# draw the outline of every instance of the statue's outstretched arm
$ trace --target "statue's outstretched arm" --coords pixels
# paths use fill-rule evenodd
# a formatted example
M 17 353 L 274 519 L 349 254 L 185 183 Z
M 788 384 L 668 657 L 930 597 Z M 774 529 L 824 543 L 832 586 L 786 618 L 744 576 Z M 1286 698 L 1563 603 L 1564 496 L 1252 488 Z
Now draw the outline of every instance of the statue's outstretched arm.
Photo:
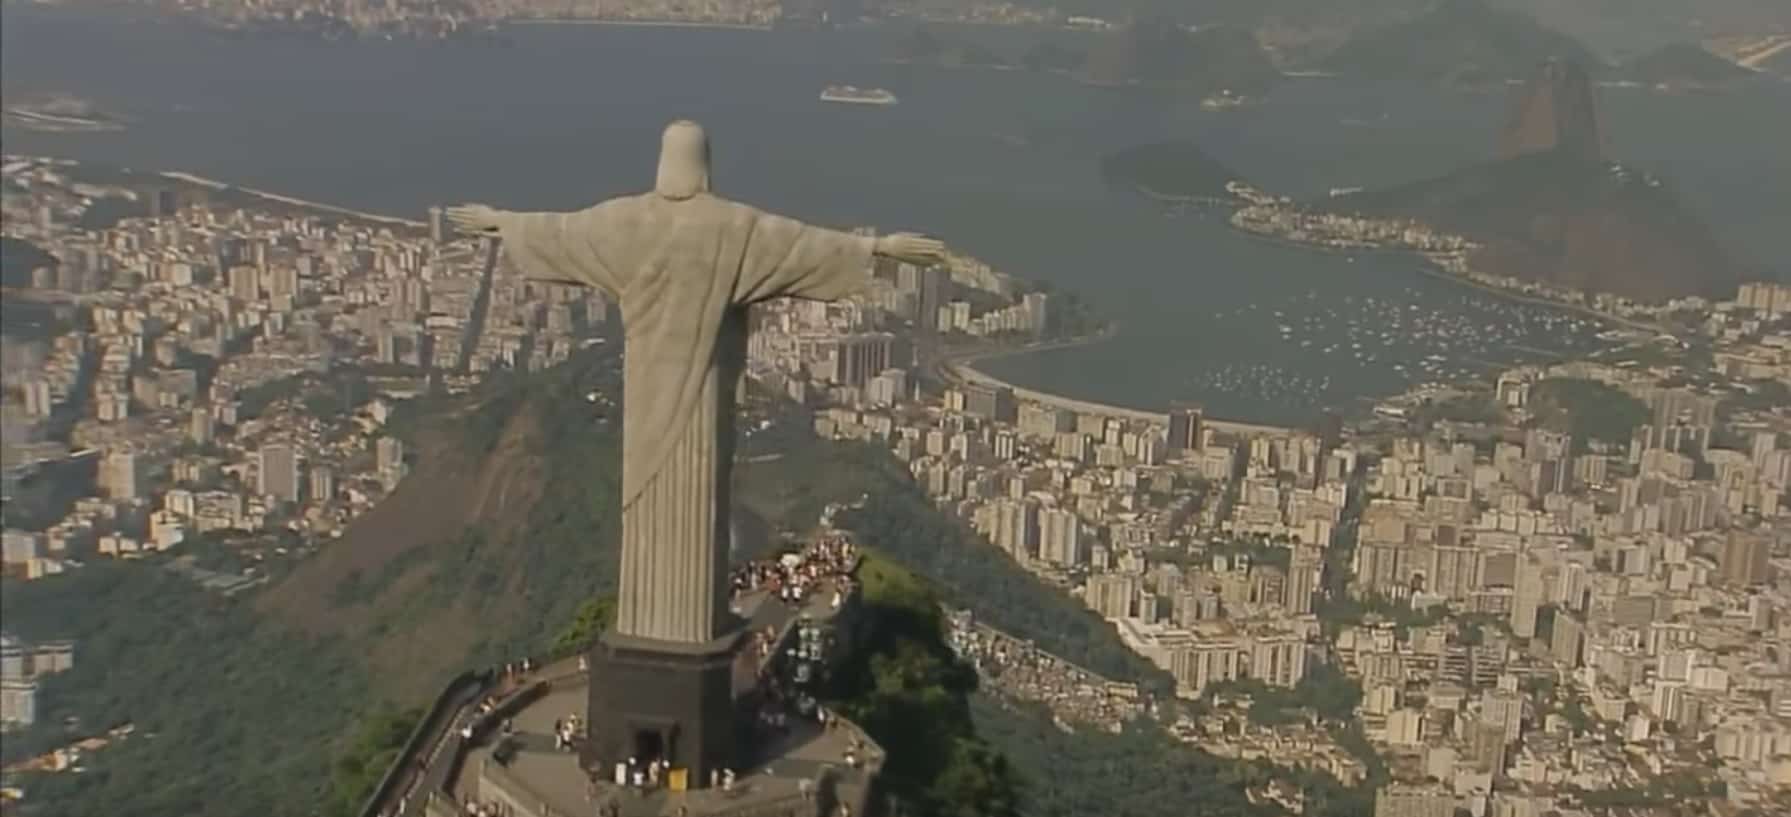
M 614 207 L 601 204 L 577 213 L 507 211 L 480 204 L 464 204 L 446 209 L 445 214 L 457 231 L 477 236 L 502 240 L 504 251 L 525 278 L 546 283 L 593 286 L 612 298 L 619 297 L 623 283 L 596 251 L 594 235 L 623 235 L 622 230 L 606 228 L 601 217 L 608 212 L 612 220 Z
M 501 221 L 506 212 L 483 204 L 470 203 L 448 208 L 444 213 L 457 231 L 481 235 L 495 234 L 499 231 Z
M 877 255 L 920 266 L 932 266 L 943 262 L 945 258 L 945 247 L 942 241 L 918 234 L 905 232 L 899 232 L 877 237 L 873 252 Z

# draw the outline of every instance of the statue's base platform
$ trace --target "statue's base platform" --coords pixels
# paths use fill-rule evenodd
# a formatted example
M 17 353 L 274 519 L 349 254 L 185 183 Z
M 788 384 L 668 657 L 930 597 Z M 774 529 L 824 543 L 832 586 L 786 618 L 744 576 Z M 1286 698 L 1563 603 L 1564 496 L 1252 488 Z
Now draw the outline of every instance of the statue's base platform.
M 587 655 L 533 668 L 518 676 L 484 680 L 483 686 L 444 704 L 430 738 L 402 760 L 380 813 L 412 817 L 462 817 L 481 806 L 510 817 L 874 817 L 880 811 L 874 783 L 884 761 L 881 748 L 850 721 L 835 717 L 824 727 L 812 709 L 792 705 L 791 692 L 806 683 L 791 662 L 807 623 L 823 622 L 840 635 L 821 641 L 843 644 L 857 605 L 831 603 L 832 589 L 824 587 L 803 604 L 785 605 L 764 592 L 737 598 L 736 610 L 746 622 L 742 633 L 702 645 L 672 645 L 606 634 Z M 672 765 L 656 781 L 637 783 L 625 764 L 622 784 L 615 765 L 656 751 Z M 696 770 L 706 751 L 714 771 L 732 770 L 733 785 L 713 785 L 709 770 Z M 555 739 L 555 730 L 570 717 L 584 725 L 569 745 Z M 778 634 L 766 644 L 758 636 Z
M 841 721 L 832 729 L 806 719 L 791 719 L 782 733 L 748 736 L 744 741 L 757 760 L 737 767 L 734 785 L 728 791 L 688 777 L 686 789 L 678 792 L 664 777 L 657 786 L 616 785 L 612 766 L 601 776 L 582 762 L 583 752 L 556 749 L 552 735 L 556 720 L 581 713 L 591 696 L 586 677 L 556 682 L 551 690 L 511 716 L 513 732 L 507 742 L 495 736 L 470 746 L 449 787 L 458 803 L 434 802 L 442 817 L 465 817 L 464 802 L 503 806 L 514 817 L 676 817 L 863 817 L 874 812 L 871 794 L 875 771 L 862 761 L 855 766 L 846 762 L 846 754 L 861 735 L 855 726 Z M 874 764 L 881 761 L 873 755 L 864 759 Z
M 655 759 L 686 770 L 693 780 L 708 780 L 711 773 L 731 767 L 746 748 L 737 740 L 743 715 L 736 691 L 740 660 L 744 629 L 706 643 L 692 644 L 643 639 L 608 631 L 593 644 L 590 654 L 591 679 L 588 704 L 588 736 L 580 755 L 586 768 L 607 769 L 633 758 L 644 764 Z

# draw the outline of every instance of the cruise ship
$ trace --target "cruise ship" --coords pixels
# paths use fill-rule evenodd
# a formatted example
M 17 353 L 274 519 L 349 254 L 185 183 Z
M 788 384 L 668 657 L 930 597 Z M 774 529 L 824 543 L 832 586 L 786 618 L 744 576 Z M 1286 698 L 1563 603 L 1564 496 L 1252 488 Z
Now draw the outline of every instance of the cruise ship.
M 878 88 L 861 89 L 850 85 L 833 85 L 825 88 L 819 96 L 822 101 L 846 103 L 880 105 L 893 105 L 899 101 L 892 92 Z

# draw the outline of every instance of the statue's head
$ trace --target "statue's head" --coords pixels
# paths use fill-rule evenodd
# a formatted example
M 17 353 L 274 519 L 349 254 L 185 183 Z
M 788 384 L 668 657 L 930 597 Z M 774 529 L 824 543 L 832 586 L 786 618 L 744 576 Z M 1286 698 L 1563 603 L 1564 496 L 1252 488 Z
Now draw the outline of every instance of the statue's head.
M 666 127 L 662 140 L 662 150 L 655 189 L 659 195 L 675 200 L 687 199 L 710 190 L 710 160 L 709 147 L 705 132 L 699 124 L 688 120 L 677 120 Z

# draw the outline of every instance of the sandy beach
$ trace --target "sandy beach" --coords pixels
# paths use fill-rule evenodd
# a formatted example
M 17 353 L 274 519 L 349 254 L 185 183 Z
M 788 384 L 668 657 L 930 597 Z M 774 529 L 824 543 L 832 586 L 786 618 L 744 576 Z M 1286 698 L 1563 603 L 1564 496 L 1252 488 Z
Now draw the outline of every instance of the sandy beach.
M 176 171 L 164 171 L 157 174 L 165 178 L 218 190 L 230 189 L 272 201 L 299 207 L 327 212 L 372 221 L 414 228 L 427 228 L 427 222 L 366 212 L 231 184 L 193 174 Z

